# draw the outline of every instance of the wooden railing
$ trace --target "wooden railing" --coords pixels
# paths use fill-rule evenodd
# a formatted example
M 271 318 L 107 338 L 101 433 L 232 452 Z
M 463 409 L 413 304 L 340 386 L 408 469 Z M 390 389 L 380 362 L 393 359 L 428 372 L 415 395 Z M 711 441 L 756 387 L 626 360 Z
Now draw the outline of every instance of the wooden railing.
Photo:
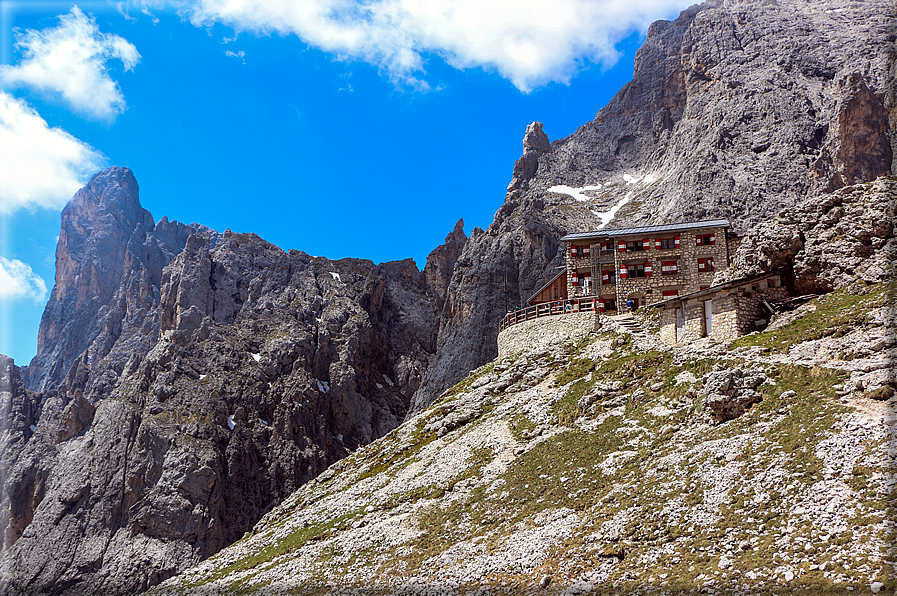
M 583 297 L 573 299 L 554 301 L 508 312 L 500 323 L 500 331 L 521 322 L 542 317 L 567 314 L 578 312 L 593 312 L 599 308 L 599 299 L 595 297 Z

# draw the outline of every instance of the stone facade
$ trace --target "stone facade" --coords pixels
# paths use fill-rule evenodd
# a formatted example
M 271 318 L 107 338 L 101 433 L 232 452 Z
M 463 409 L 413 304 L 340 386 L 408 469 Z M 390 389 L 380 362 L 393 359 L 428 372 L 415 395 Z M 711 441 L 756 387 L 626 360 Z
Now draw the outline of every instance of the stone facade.
M 691 296 L 683 296 L 683 300 L 671 300 L 663 305 L 657 305 L 661 308 L 660 327 L 660 338 L 664 343 L 673 344 L 709 336 L 715 339 L 728 340 L 744 335 L 764 326 L 771 314 L 762 303 L 779 300 L 787 296 L 787 290 L 781 286 L 778 275 L 770 275 L 760 279 L 745 280 L 743 284 L 731 283 Z
M 580 338 L 595 330 L 598 320 L 597 312 L 580 312 L 556 316 L 543 317 L 519 323 L 509 327 L 499 333 L 497 341 L 499 358 L 524 350 L 531 350 L 535 348 L 547 347 L 561 341 Z
M 715 272 L 728 267 L 731 252 L 737 244 L 738 238 L 727 234 L 729 224 L 724 219 L 705 222 L 600 231 L 566 236 L 567 291 L 568 297 L 593 296 L 601 298 L 605 311 L 625 312 L 627 300 L 633 299 L 638 307 L 662 301 L 677 295 L 685 295 L 710 286 Z

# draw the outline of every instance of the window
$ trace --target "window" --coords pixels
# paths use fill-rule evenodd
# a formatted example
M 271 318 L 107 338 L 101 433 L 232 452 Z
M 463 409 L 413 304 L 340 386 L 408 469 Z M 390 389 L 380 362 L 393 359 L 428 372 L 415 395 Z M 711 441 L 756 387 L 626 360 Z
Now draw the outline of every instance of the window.
M 698 272 L 710 272 L 715 271 L 714 262 L 714 257 L 710 257 L 706 258 L 697 258 Z
M 643 241 L 639 240 L 630 240 L 626 242 L 626 252 L 640 251 L 644 250 Z
M 607 242 L 602 242 L 600 246 L 600 254 L 601 256 L 605 256 L 610 252 L 609 243 Z
M 636 264 L 627 264 L 621 266 L 621 277 L 626 278 L 645 277 L 651 275 L 651 267 L 650 263 L 638 263 Z
M 599 312 L 610 311 L 615 311 L 617 308 L 615 299 L 611 298 L 602 298 L 599 302 Z
M 612 284 L 616 283 L 616 270 L 602 270 L 602 285 Z
M 675 237 L 673 238 L 660 238 L 656 239 L 655 244 L 656 249 L 672 249 L 679 248 L 679 237 Z
M 676 275 L 679 273 L 678 266 L 678 261 L 662 261 L 662 265 L 661 272 L 662 275 Z
M 572 245 L 572 249 L 573 256 L 590 256 L 590 245 L 584 245 L 578 246 L 576 245 Z
M 678 297 L 679 293 L 677 289 L 673 289 L 669 290 L 663 290 L 661 295 L 665 298 L 674 297 Z
M 703 235 L 695 235 L 695 242 L 696 246 L 706 246 L 715 245 L 715 234 L 707 234 Z
M 572 285 L 576 287 L 581 287 L 588 288 L 591 282 L 591 272 L 574 272 L 572 275 Z

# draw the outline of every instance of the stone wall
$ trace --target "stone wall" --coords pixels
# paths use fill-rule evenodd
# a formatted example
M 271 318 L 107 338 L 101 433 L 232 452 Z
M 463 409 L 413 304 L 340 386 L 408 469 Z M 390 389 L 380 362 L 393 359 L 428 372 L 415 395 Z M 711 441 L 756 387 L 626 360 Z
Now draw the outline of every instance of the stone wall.
M 618 252 L 617 247 L 618 240 L 634 240 L 634 236 L 626 236 L 597 239 L 590 246 L 590 256 L 575 256 L 571 247 L 581 245 L 586 241 L 567 242 L 565 252 L 568 274 L 568 297 L 586 296 L 582 287 L 572 286 L 572 272 L 591 272 L 590 295 L 600 295 L 607 298 L 615 297 L 621 313 L 625 308 L 626 300 L 631 296 L 637 297 L 639 306 L 650 304 L 663 300 L 663 290 L 676 290 L 681 295 L 692 293 L 712 284 L 714 271 L 699 271 L 697 259 L 713 257 L 716 271 L 726 269 L 729 264 L 729 239 L 725 228 L 717 227 L 659 233 L 646 231 L 638 239 L 650 239 L 650 249 L 630 252 Z M 620 274 L 621 268 L 628 264 L 652 263 L 652 276 L 623 278 Z M 601 285 L 601 269 L 607 265 L 614 267 L 617 273 L 615 285 Z M 679 248 L 655 249 L 655 238 L 672 238 L 677 236 L 681 239 Z M 679 273 L 674 275 L 663 275 L 662 266 L 663 261 L 677 261 Z M 697 245 L 696 236 L 715 234 L 716 244 Z M 609 250 L 603 255 L 600 250 L 601 242 L 608 242 Z M 738 239 L 730 239 L 737 244 Z
M 722 340 L 734 339 L 756 330 L 755 321 L 770 318 L 770 313 L 762 304 L 763 299 L 767 301 L 780 299 L 787 296 L 787 290 L 782 287 L 766 287 L 766 279 L 755 284 L 756 290 L 749 284 L 744 288 L 731 288 L 685 302 L 686 327 L 683 341 L 692 341 L 706 336 L 704 313 L 704 301 L 712 298 L 712 338 Z M 660 339 L 665 343 L 672 344 L 677 343 L 676 330 L 676 313 L 680 303 L 672 305 L 663 308 L 661 315 Z
M 525 349 L 530 350 L 534 348 L 545 347 L 561 341 L 583 337 L 595 329 L 597 322 L 597 312 L 582 312 L 543 317 L 522 322 L 511 326 L 499 333 L 497 341 L 499 358 Z

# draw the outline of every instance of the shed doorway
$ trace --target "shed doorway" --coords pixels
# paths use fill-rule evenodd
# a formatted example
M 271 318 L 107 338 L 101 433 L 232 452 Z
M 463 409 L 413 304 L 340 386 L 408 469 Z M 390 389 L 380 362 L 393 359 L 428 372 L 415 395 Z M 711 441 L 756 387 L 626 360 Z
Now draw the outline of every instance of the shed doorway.
M 676 343 L 684 341 L 685 337 L 685 333 L 686 327 L 685 323 L 686 319 L 685 314 L 685 309 L 684 305 L 680 305 L 680 306 L 676 311 Z
M 705 336 L 711 336 L 713 332 L 712 304 L 712 299 L 703 302 L 704 318 L 704 324 Z

